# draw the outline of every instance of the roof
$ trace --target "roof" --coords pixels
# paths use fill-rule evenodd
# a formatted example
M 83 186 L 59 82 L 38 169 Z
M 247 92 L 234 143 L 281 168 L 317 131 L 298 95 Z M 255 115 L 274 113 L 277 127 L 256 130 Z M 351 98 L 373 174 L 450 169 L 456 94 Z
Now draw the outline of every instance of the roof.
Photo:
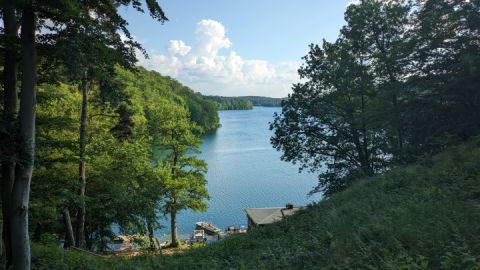
M 282 207 L 273 207 L 271 208 L 249 208 L 245 209 L 247 215 L 255 224 L 260 225 L 270 224 L 280 220 L 285 216 L 289 216 L 293 214 L 302 208 L 300 207 L 296 207 L 289 209 Z

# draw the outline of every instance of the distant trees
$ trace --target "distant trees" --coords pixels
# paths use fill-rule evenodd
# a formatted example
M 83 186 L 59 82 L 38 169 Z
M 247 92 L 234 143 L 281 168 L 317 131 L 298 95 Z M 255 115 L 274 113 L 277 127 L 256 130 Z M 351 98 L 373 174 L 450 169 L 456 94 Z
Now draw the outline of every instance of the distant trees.
M 244 98 L 240 97 L 233 97 L 213 96 L 204 96 L 205 99 L 215 102 L 216 108 L 219 110 L 249 110 L 253 108 L 253 104 L 248 100 Z
M 251 103 L 252 101 L 253 106 L 272 107 L 281 107 L 282 101 L 286 99 L 287 98 L 274 98 L 270 97 L 254 96 L 244 96 L 240 98 L 242 98 L 250 101 Z
M 349 5 L 345 15 L 347 25 L 342 28 L 339 38 L 333 43 L 324 41 L 322 46 L 312 44 L 299 73 L 305 82 L 294 85 L 293 92 L 283 104 L 281 113 L 276 115 L 271 127 L 275 132 L 271 140 L 274 147 L 283 152 L 282 159 L 300 164 L 301 168 L 320 172 L 318 186 L 313 192 L 321 191 L 327 196 L 346 188 L 357 178 L 382 172 L 396 165 L 414 161 L 419 155 L 438 151 L 450 143 L 465 140 L 480 133 L 480 117 L 478 107 L 480 103 L 479 63 L 480 51 L 480 34 L 478 28 L 480 3 L 476 1 L 429 1 L 391 1 L 363 0 L 357 5 Z
M 248 110 L 253 109 L 253 106 L 274 107 L 280 107 L 282 102 L 286 98 L 278 98 L 255 96 L 245 96 L 235 97 L 213 96 L 204 96 L 205 99 L 214 101 L 219 111 L 220 110 Z

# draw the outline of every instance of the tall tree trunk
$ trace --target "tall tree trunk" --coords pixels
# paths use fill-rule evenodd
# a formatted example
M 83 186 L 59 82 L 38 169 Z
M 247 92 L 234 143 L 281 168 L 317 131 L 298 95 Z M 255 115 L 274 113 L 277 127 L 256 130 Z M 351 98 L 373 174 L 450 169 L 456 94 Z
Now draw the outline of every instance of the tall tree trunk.
M 175 209 L 174 211 L 173 209 L 171 212 L 171 239 L 172 241 L 171 246 L 173 247 L 177 247 L 179 243 L 178 244 L 177 231 L 176 213 Z
M 404 149 L 403 129 L 403 125 L 400 113 L 400 109 L 398 103 L 398 91 L 397 93 L 398 86 L 398 82 L 397 78 L 394 74 L 391 62 L 388 57 L 387 50 L 385 47 L 385 44 L 380 41 L 377 33 L 375 40 L 376 44 L 383 56 L 382 61 L 389 78 L 389 87 L 393 86 L 394 90 L 391 97 L 392 98 L 393 116 L 393 128 L 397 135 L 396 140 L 395 158 L 397 162 L 403 162 L 404 158 Z
M 62 211 L 62 213 L 66 230 L 65 244 L 64 247 L 67 248 L 71 246 L 75 246 L 75 241 L 74 234 L 73 230 L 70 216 L 69 211 L 67 207 L 65 207 Z
M 364 173 L 368 176 L 372 176 L 373 174 L 373 170 L 372 165 L 370 161 L 370 155 L 368 147 L 369 142 L 368 139 L 368 134 L 366 124 L 366 103 L 364 94 L 362 92 L 361 99 L 361 119 L 362 125 L 361 129 L 363 140 L 362 142 L 364 159 L 364 167 L 363 169 Z
M 362 142 L 363 153 L 364 159 L 363 170 L 366 175 L 369 176 L 373 175 L 373 167 L 371 163 L 369 150 L 368 145 L 369 147 L 369 141 L 367 129 L 367 121 L 366 117 L 367 111 L 367 98 L 366 100 L 367 87 L 365 81 L 368 77 L 366 73 L 366 69 L 364 65 L 364 59 L 360 54 L 360 62 L 362 67 L 361 94 L 360 92 L 361 98 L 361 131 L 363 139 Z
M 172 241 L 171 246 L 173 247 L 177 247 L 178 245 L 177 230 L 176 215 L 176 211 L 175 209 L 171 209 L 171 239 Z M 178 155 L 176 150 L 174 150 L 174 156 L 172 170 L 171 169 L 172 178 L 175 179 L 176 177 L 176 168 L 178 160 Z M 174 196 L 172 199 L 172 204 L 174 207 L 176 203 L 176 199 Z M 172 138 L 174 137 L 174 133 L 172 130 Z
M 397 154 L 396 152 L 397 157 L 396 158 L 398 162 L 403 162 L 404 160 L 403 138 L 403 125 L 401 119 L 397 95 L 395 92 L 392 96 L 392 102 L 394 113 L 394 120 L 395 124 L 394 125 L 396 129 L 397 137 Z
M 14 147 L 15 143 L 15 123 L 18 103 L 17 96 L 16 78 L 17 74 L 16 69 L 16 42 L 17 42 L 15 9 L 13 0 L 5 0 L 3 6 L 3 20 L 6 42 L 5 47 L 3 79 L 4 89 L 4 111 L 5 137 L 3 137 L 2 150 L 7 158 L 2 161 L 2 180 L 1 187 L 3 223 L 2 236 L 4 243 L 6 258 L 6 268 L 10 268 L 12 261 L 10 219 L 10 206 L 11 196 L 15 175 L 15 160 L 14 155 L 15 151 Z
M 36 78 L 37 72 L 36 65 L 35 26 L 36 21 L 32 1 L 28 1 L 25 5 L 22 12 L 21 41 L 22 71 L 22 80 L 20 100 L 18 144 L 19 142 L 19 160 L 21 161 L 16 164 L 15 179 L 13 187 L 11 205 L 11 236 L 13 267 L 16 270 L 29 270 L 31 267 L 31 258 L 29 237 L 28 230 L 28 212 L 31 178 L 34 164 L 35 142 L 35 120 L 36 98 Z
M 12 262 L 11 237 L 11 215 L 10 206 L 11 196 L 15 175 L 15 165 L 13 162 L 5 161 L 2 164 L 2 183 L 1 187 L 2 191 L 2 212 L 3 216 L 2 233 L 2 238 L 3 240 L 6 258 L 6 270 L 11 266 Z
M 84 244 L 85 236 L 84 238 L 86 208 L 85 203 L 86 177 L 86 163 L 85 159 L 86 155 L 85 153 L 87 136 L 87 117 L 88 95 L 88 90 L 87 73 L 85 70 L 85 75 L 81 85 L 82 91 L 82 98 L 81 121 L 80 129 L 79 148 L 79 183 L 80 181 L 79 193 L 80 205 L 77 214 L 76 243 L 76 247 L 83 248 Z

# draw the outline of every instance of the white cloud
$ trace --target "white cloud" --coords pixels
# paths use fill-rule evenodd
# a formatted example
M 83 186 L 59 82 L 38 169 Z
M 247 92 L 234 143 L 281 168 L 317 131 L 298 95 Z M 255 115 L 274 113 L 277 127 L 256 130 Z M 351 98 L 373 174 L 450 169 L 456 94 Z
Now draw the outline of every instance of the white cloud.
M 220 49 L 229 48 L 232 44 L 229 39 L 225 37 L 225 30 L 224 26 L 220 23 L 216 21 L 212 20 L 203 20 L 197 23 L 197 28 L 195 32 L 197 39 L 196 54 L 200 55 L 209 59 L 212 59 L 216 57 Z
M 190 52 L 191 48 L 191 47 L 186 45 L 183 41 L 179 40 L 170 40 L 170 44 L 168 48 L 168 50 L 172 55 L 178 54 L 182 56 L 184 56 Z
M 232 43 L 226 36 L 225 27 L 219 22 L 212 20 L 203 20 L 198 22 L 195 34 L 196 39 L 193 45 L 188 45 L 182 40 L 171 40 L 168 49 L 168 55 L 150 52 L 150 59 L 146 59 L 139 55 L 139 64 L 145 68 L 158 71 L 162 74 L 171 76 L 195 90 L 207 94 L 230 96 L 255 95 L 283 97 L 290 93 L 292 84 L 299 81 L 297 70 L 300 63 L 291 61 L 273 64 L 261 59 L 244 59 L 238 53 L 231 49 Z

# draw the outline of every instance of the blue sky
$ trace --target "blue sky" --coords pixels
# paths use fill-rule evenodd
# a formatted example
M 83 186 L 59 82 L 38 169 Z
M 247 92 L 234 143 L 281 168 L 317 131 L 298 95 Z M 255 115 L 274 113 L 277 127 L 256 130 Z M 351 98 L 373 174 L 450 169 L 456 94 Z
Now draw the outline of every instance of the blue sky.
M 332 42 L 338 35 L 339 30 L 344 23 L 343 14 L 350 0 L 237 0 L 160 0 L 159 2 L 170 20 L 163 25 L 153 20 L 147 14 L 140 14 L 131 8 L 121 8 L 121 14 L 128 20 L 131 33 L 149 53 L 150 59 L 140 58 L 139 64 L 147 68 L 175 78 L 195 90 L 203 93 L 228 96 L 257 95 L 282 97 L 291 92 L 291 85 L 299 80 L 296 71 L 302 62 L 301 57 L 305 55 L 310 43 L 320 43 L 324 38 Z

